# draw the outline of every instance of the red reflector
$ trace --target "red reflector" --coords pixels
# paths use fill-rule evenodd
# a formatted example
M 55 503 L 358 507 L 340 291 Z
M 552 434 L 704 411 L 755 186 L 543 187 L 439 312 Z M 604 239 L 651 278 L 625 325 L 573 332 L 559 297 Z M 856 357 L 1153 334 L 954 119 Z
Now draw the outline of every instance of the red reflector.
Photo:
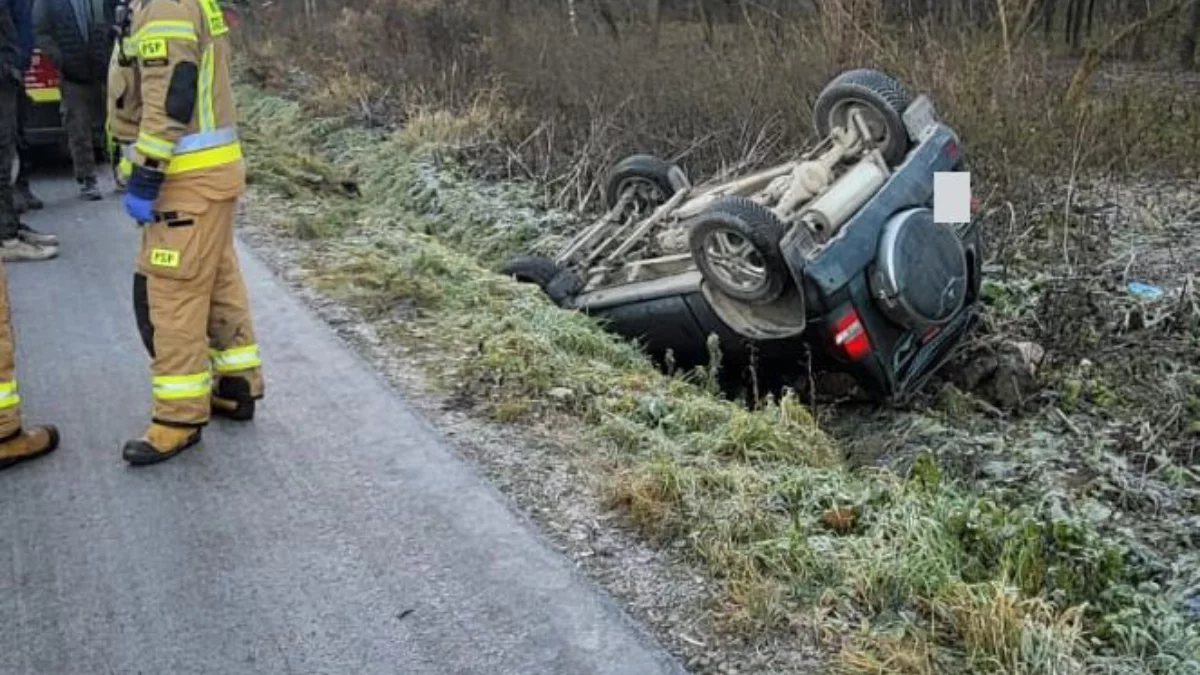
M 978 211 L 981 204 L 981 201 L 977 198 L 972 198 L 970 204 L 970 209 L 972 214 Z
M 59 83 L 59 75 L 57 69 L 51 60 L 39 51 L 35 50 L 32 56 L 30 66 L 25 75 L 25 85 L 37 88 L 56 87 Z
M 859 360 L 868 354 L 870 350 L 870 340 L 855 310 L 851 307 L 834 325 L 834 344 L 848 357 L 853 360 Z
M 959 154 L 959 147 L 956 141 L 950 141 L 945 147 L 944 154 L 949 158 L 953 160 L 958 158 Z

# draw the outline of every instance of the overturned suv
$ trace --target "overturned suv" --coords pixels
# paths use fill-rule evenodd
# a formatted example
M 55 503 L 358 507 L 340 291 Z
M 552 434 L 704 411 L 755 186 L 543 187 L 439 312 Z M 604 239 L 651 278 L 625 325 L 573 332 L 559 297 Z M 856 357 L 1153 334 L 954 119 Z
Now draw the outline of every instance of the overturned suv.
M 650 155 L 634 155 L 612 167 L 604 193 L 610 211 L 564 244 L 554 256 L 524 255 L 507 261 L 502 272 L 538 286 L 558 305 L 600 317 L 611 331 L 640 341 L 655 358 L 684 367 L 708 361 L 710 335 L 719 340 L 723 366 L 777 375 L 817 370 L 849 373 L 875 397 L 903 403 L 945 362 L 976 322 L 983 246 L 975 222 L 946 224 L 933 221 L 934 173 L 966 171 L 965 154 L 954 131 L 940 120 L 928 96 L 912 97 L 896 80 L 877 70 L 847 70 L 827 85 L 815 102 L 813 123 L 821 141 L 808 152 L 787 163 L 755 173 L 693 186 L 680 168 Z

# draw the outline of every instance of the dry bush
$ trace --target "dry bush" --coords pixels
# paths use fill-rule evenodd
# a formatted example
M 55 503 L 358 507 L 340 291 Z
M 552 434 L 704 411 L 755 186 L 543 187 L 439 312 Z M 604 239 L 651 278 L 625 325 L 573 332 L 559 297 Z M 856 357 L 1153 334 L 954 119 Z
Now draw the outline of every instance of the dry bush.
M 576 34 L 564 13 L 540 5 L 419 0 L 355 0 L 313 23 L 277 8 L 254 13 L 255 37 L 247 41 L 259 70 L 282 60 L 316 79 L 306 84 L 322 108 L 354 111 L 377 122 L 402 123 L 417 111 L 435 109 L 453 114 L 479 108 L 479 91 L 502 91 L 487 101 L 508 109 L 489 116 L 507 120 L 487 130 L 501 147 L 507 170 L 546 182 L 561 205 L 593 206 L 604 169 L 625 153 L 648 151 L 675 158 L 696 178 L 745 162 L 772 160 L 811 140 L 810 108 L 823 83 L 844 68 L 875 65 L 895 73 L 915 89 L 930 92 L 966 141 L 983 190 L 1014 200 L 1030 196 L 1046 178 L 1066 176 L 1082 167 L 1130 172 L 1194 171 L 1200 152 L 1200 112 L 1194 102 L 1169 89 L 1114 85 L 1094 94 L 1077 107 L 1061 103 L 1073 68 L 1026 39 L 1016 44 L 1015 26 L 953 27 L 889 21 L 881 0 L 849 0 L 822 4 L 822 12 L 738 13 L 709 32 L 703 22 L 667 16 L 656 34 L 650 23 L 621 16 L 620 32 L 585 27 Z

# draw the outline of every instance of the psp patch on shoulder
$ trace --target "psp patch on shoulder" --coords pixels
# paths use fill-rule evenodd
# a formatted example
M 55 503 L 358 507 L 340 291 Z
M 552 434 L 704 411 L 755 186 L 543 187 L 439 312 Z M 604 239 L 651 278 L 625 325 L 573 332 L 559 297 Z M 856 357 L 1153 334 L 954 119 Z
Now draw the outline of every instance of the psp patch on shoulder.
M 168 56 L 167 40 L 162 38 L 142 39 L 138 45 L 138 52 L 141 59 L 145 62 L 152 60 L 165 60 Z
M 180 260 L 180 255 L 179 251 L 167 249 L 158 249 L 156 248 L 151 250 L 150 257 L 150 264 L 159 267 L 178 268 Z

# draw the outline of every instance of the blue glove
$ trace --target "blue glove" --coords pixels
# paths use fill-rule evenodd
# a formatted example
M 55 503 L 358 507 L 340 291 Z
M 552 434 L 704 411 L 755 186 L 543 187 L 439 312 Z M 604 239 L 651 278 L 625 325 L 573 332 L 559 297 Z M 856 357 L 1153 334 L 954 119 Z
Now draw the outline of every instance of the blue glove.
M 145 223 L 153 220 L 153 210 L 152 212 L 153 201 L 139 197 L 127 191 L 123 196 L 123 205 L 127 214 L 139 223 Z
M 162 172 L 138 165 L 133 168 L 123 198 L 123 205 L 127 213 L 139 223 L 151 222 L 154 218 L 153 209 L 153 203 L 157 198 L 165 177 Z

